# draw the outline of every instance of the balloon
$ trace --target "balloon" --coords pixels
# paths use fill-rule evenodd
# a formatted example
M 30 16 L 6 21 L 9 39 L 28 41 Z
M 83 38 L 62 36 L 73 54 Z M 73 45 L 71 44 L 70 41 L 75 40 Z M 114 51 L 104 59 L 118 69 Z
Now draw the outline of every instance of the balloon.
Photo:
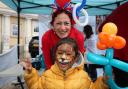
M 113 42 L 114 44 L 115 38 L 117 36 L 110 34 L 107 39 L 106 41 L 108 42 L 106 44 L 108 48 L 112 48 L 113 46 Z
M 112 71 L 112 67 L 109 65 L 107 65 L 103 68 L 105 68 L 105 73 L 107 76 L 108 74 L 110 78 L 112 78 L 112 74 L 113 76 Z
M 104 32 L 100 32 L 102 33 L 99 33 L 98 37 L 101 43 L 106 44 L 107 44 L 109 36 L 110 35 Z
M 105 50 L 107 48 L 105 44 L 102 44 L 99 40 L 97 43 L 97 48 L 101 50 Z
M 107 23 L 103 26 L 102 31 L 103 32 L 105 32 L 109 34 L 113 34 L 116 35 L 117 33 L 117 27 L 114 23 L 110 22 L 108 23 Z
M 99 54 L 94 54 L 90 52 L 88 52 L 87 55 L 87 59 L 92 62 L 98 64 L 102 65 L 106 65 L 110 62 L 109 61 L 106 57 L 98 55 Z
M 120 36 L 115 36 L 117 35 L 109 34 L 104 32 L 100 32 L 102 33 L 99 33 L 98 38 L 99 38 L 99 42 L 97 43 L 97 47 L 102 50 L 106 49 L 107 48 L 112 48 L 112 47 L 116 49 L 120 49 L 124 47 L 126 44 L 126 42 L 124 38 Z
M 115 24 L 113 23 L 108 23 L 104 25 L 102 31 L 98 36 L 99 38 L 99 42 L 98 40 L 97 46 L 99 49 L 103 49 L 108 48 L 106 51 L 105 59 L 104 57 L 100 57 L 100 54 L 99 56 L 95 54 L 91 53 L 88 53 L 87 55 L 87 59 L 92 62 L 100 65 L 104 65 L 105 67 L 104 66 L 105 70 L 105 73 L 108 77 L 109 75 L 108 84 L 111 88 L 112 89 L 128 89 L 128 87 L 122 88 L 117 85 L 114 81 L 112 75 L 113 75 L 112 72 L 112 66 L 124 71 L 128 72 L 128 64 L 119 60 L 115 59 L 113 59 L 114 51 L 112 48 L 112 47 L 116 49 L 120 49 L 124 47 L 126 44 L 126 42 L 124 38 L 119 36 L 116 36 L 117 32 L 117 28 Z M 105 62 L 102 61 L 105 60 Z
M 114 50 L 111 48 L 110 48 L 106 50 L 106 57 L 109 59 L 113 59 L 113 54 Z
M 112 66 L 113 66 L 122 70 L 128 72 L 128 64 L 124 62 L 120 61 L 116 59 L 113 59 L 114 50 L 111 48 L 110 48 L 106 50 L 106 56 L 103 56 L 99 55 L 89 52 L 87 54 L 87 59 L 92 62 L 100 65 L 104 65 L 105 71 L 105 73 L 108 77 L 109 75 L 108 84 L 109 85 L 111 89 L 128 89 L 128 87 L 123 88 L 119 87 L 114 81 L 113 78 L 112 74 L 113 76 L 112 71 Z
M 126 44 L 126 43 L 125 39 L 120 36 L 116 36 L 115 39 L 113 46 L 113 48 L 118 49 L 119 49 L 123 48 Z
M 72 0 L 55 0 L 55 2 L 57 5 L 58 6 L 61 8 L 64 8 L 66 4 L 67 4 Z
M 106 65 L 105 68 L 105 74 L 108 75 L 109 75 L 108 85 L 112 88 L 110 89 L 121 89 L 123 88 L 119 88 L 114 81 L 112 75 L 112 67 L 110 65 Z
M 123 62 L 119 60 L 113 59 L 112 59 L 110 63 L 111 65 L 121 70 L 128 72 L 128 63 Z
M 86 2 L 86 0 L 83 0 L 81 4 L 77 9 L 77 15 L 83 7 L 84 8 L 85 8 Z
M 81 10 L 85 17 L 84 20 L 84 22 L 82 24 L 77 18 L 76 13 L 77 11 L 76 10 L 79 5 L 80 7 L 80 3 L 79 3 L 75 5 L 73 9 L 73 18 L 76 23 L 81 26 L 84 26 L 88 24 L 88 14 L 85 9 L 81 9 Z

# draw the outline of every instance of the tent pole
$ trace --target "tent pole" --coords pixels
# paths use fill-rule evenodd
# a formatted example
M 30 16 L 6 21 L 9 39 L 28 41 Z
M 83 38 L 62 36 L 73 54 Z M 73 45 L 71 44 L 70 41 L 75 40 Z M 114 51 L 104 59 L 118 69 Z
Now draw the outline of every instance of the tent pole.
M 17 48 L 18 46 L 17 51 L 18 58 L 18 62 L 19 64 L 20 51 L 20 14 L 21 10 L 20 5 L 20 0 L 18 0 L 17 13 L 18 22 L 17 20 L 18 26 L 18 35 L 17 39 L 18 37 L 17 42 L 18 45 Z
M 19 5 L 18 4 L 17 10 L 18 18 L 17 16 L 18 20 L 18 37 L 17 41 L 18 47 L 17 51 L 18 53 L 18 62 L 19 64 L 20 51 L 20 12 L 21 10 Z
M 17 47 L 18 57 L 18 62 L 19 64 L 20 52 L 20 14 L 21 10 L 20 5 L 20 0 L 18 0 L 17 12 L 18 18 L 17 16 L 18 20 L 17 23 L 18 21 L 18 37 L 17 41 L 18 47 L 17 45 L 18 49 Z M 19 83 L 20 84 L 22 89 L 24 89 L 23 83 L 22 82 L 20 76 L 17 76 L 17 79 Z

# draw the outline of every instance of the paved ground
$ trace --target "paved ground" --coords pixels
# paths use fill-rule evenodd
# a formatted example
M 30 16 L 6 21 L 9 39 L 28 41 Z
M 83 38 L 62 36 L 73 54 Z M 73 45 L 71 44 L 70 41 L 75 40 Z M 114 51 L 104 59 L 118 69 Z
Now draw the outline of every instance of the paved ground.
M 22 89 L 20 85 L 17 85 L 15 86 L 16 81 L 14 79 L 14 81 L 4 85 L 5 86 L 0 87 L 0 89 Z M 39 75 L 41 75 L 44 70 L 45 69 L 41 69 L 39 72 Z M 28 89 L 25 83 L 24 85 L 24 89 Z M 22 81 L 24 81 L 23 79 Z
M 22 89 L 20 85 L 14 85 L 13 83 L 9 83 L 5 85 L 1 88 L 0 89 Z M 26 85 L 27 84 L 22 85 L 24 86 L 24 89 L 28 89 Z

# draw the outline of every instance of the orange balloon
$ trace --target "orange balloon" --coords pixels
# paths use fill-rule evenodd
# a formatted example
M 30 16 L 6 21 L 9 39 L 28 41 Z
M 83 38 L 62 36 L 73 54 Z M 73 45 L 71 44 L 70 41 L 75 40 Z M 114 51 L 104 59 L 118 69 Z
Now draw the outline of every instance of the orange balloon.
M 108 44 L 107 43 L 109 37 L 109 34 L 105 33 L 106 32 L 102 32 L 100 33 L 99 33 L 98 37 L 100 42 L 104 44 Z
M 102 44 L 99 40 L 97 43 L 97 48 L 101 50 L 105 50 L 107 48 L 105 44 Z
M 114 23 L 110 22 L 108 23 L 107 23 L 103 26 L 102 31 L 103 32 L 105 32 L 109 34 L 113 34 L 116 35 L 117 33 L 117 27 Z
M 126 45 L 126 41 L 123 37 L 119 36 L 116 36 L 115 39 L 113 46 L 113 48 L 117 49 L 121 49 L 122 48 Z
M 113 35 L 109 35 L 109 36 L 106 41 L 108 42 L 106 44 L 108 48 L 112 48 L 115 40 L 115 37 L 117 36 Z

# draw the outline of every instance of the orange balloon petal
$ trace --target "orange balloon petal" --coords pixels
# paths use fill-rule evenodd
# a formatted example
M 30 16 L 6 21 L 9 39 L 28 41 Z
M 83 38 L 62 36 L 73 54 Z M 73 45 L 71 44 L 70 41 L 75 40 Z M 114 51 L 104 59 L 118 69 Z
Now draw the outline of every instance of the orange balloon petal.
M 106 32 L 102 32 L 100 33 L 99 33 L 98 37 L 100 42 L 104 44 L 108 44 L 107 43 L 109 37 L 109 34 L 105 33 Z
M 121 49 L 122 48 L 126 45 L 126 41 L 123 37 L 119 36 L 116 36 L 115 39 L 113 46 L 113 48 L 117 49 Z
M 102 32 L 105 32 L 109 34 L 113 34 L 116 35 L 117 33 L 117 27 L 114 23 L 110 22 L 109 22 L 105 24 L 102 29 Z
M 115 37 L 117 36 L 113 35 L 109 35 L 108 40 L 107 38 L 107 43 L 106 44 L 108 48 L 112 48 L 115 40 Z
M 97 43 L 97 48 L 101 50 L 105 50 L 107 48 L 105 44 L 102 44 L 99 40 Z

